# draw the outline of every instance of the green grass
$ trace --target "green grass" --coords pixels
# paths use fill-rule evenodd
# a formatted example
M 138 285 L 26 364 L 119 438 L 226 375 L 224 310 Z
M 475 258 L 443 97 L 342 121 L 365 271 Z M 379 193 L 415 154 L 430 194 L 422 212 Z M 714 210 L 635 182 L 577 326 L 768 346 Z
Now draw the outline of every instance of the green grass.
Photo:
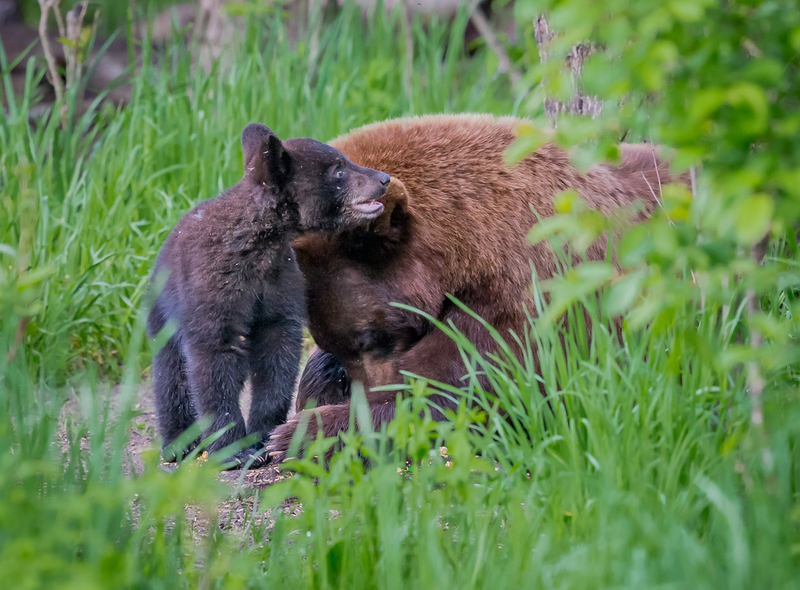
M 359 14 L 350 8 L 322 32 L 318 62 L 310 64 L 305 41 L 292 48 L 280 19 L 249 19 L 242 47 L 227 58 L 227 64 L 205 76 L 191 67 L 191 48 L 172 47 L 161 67 L 147 67 L 137 75 L 130 106 L 119 112 L 102 111 L 97 117 L 83 116 L 64 132 L 53 121 L 34 129 L 27 123 L 28 95 L 10 109 L 10 116 L 0 123 L 0 188 L 0 243 L 25 250 L 32 267 L 52 267 L 53 274 L 40 293 L 43 310 L 28 327 L 29 350 L 37 353 L 36 368 L 80 369 L 88 358 L 102 364 L 105 375 L 118 376 L 120 352 L 129 340 L 132 324 L 154 257 L 175 222 L 197 201 L 214 196 L 240 179 L 242 167 L 239 139 L 242 128 L 254 119 L 268 125 L 282 138 L 310 136 L 326 141 L 361 124 L 408 114 L 468 111 L 508 112 L 513 97 L 504 78 L 494 80 L 485 73 L 484 56 L 465 62 L 459 27 L 432 26 L 427 32 L 416 26 L 416 56 L 411 89 L 405 89 L 403 47 L 392 20 L 381 18 L 365 32 Z M 28 223 L 31 234 L 29 242 L 22 238 Z
M 146 69 L 137 77 L 130 107 L 80 119 L 64 132 L 54 123 L 29 126 L 25 98 L 0 123 L 0 313 L 0 578 L 19 588 L 562 588 L 796 588 L 800 577 L 800 416 L 796 383 L 790 375 L 771 376 L 765 392 L 765 432 L 751 429 L 745 376 L 723 362 L 739 308 L 687 307 L 668 324 L 627 331 L 621 344 L 592 307 L 593 329 L 588 337 L 583 314 L 570 310 L 566 328 L 533 321 L 528 340 L 537 347 L 542 371 L 501 354 L 488 363 L 454 332 L 471 366 L 472 386 L 451 422 L 435 423 L 425 414 L 425 383 L 415 382 L 387 433 L 352 434 L 326 473 L 314 459 L 293 462 L 297 475 L 260 493 L 241 533 L 224 533 L 215 525 L 217 501 L 231 493 L 216 481 L 213 465 L 187 465 L 170 475 L 159 470 L 157 452 L 149 454 L 142 476 L 126 476 L 126 445 L 138 377 L 149 362 L 139 314 L 140 296 L 155 254 L 173 223 L 192 205 L 238 180 L 241 167 L 239 132 L 249 120 L 263 121 L 283 137 L 307 135 L 325 140 L 362 123 L 410 113 L 474 110 L 513 114 L 515 99 L 505 80 L 489 77 L 490 56 L 463 57 L 459 27 L 416 28 L 416 52 L 410 92 L 403 89 L 403 48 L 389 21 L 379 19 L 364 31 L 358 15 L 348 11 L 323 32 L 321 60 L 311 68 L 305 43 L 290 47 L 279 22 L 249 21 L 242 46 L 225 65 L 205 76 L 191 70 L 188 49 L 174 46 L 161 69 Z M 58 432 L 59 413 L 70 397 L 75 405 L 62 441 Z M 24 341 L 11 358 L 19 317 L 32 316 Z M 114 412 L 107 404 L 108 379 L 121 382 Z M 208 520 L 204 537 L 186 515 L 186 506 Z M 488 395 L 475 385 L 480 372 L 496 385 L 497 396 Z M 298 515 L 284 513 L 285 501 L 303 504 Z

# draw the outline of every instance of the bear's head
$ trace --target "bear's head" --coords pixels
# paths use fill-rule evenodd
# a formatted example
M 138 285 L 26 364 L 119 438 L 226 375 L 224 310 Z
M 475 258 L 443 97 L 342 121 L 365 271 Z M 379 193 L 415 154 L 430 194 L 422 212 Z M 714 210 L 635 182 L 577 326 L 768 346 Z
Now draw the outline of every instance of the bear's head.
M 304 231 L 319 231 L 340 232 L 363 226 L 380 216 L 384 209 L 381 199 L 385 194 L 390 181 L 389 175 L 379 171 L 355 165 L 344 154 L 332 147 L 318 141 L 306 138 L 291 139 L 283 142 L 266 126 L 252 122 L 242 131 L 242 143 L 245 165 L 245 180 L 255 185 L 265 186 L 274 190 L 278 199 L 285 199 L 296 204 L 300 215 L 300 229 Z

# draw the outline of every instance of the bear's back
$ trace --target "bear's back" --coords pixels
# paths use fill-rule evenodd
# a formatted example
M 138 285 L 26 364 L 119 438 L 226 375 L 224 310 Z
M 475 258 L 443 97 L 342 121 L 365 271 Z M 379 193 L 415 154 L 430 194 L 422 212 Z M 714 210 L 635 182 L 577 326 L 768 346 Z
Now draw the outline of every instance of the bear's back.
M 466 280 L 509 280 L 517 284 L 530 281 L 529 261 L 534 261 L 539 277 L 549 277 L 556 269 L 552 254 L 543 243 L 533 247 L 527 244 L 527 234 L 540 218 L 554 215 L 553 198 L 564 189 L 574 188 L 590 206 L 608 215 L 638 200 L 643 201 L 647 212 L 656 207 L 659 185 L 673 179 L 650 145 L 622 145 L 619 165 L 595 165 L 582 175 L 572 165 L 566 152 L 550 144 L 544 145 L 516 165 L 506 163 L 505 154 L 516 138 L 516 128 L 521 123 L 531 124 L 518 118 L 471 114 L 456 115 L 434 115 L 390 120 L 362 127 L 330 142 L 357 164 L 381 170 L 400 180 L 406 188 L 418 239 L 448 261 L 446 267 L 456 266 L 469 271 L 462 277 Z M 604 242 L 589 251 L 590 258 L 604 258 Z

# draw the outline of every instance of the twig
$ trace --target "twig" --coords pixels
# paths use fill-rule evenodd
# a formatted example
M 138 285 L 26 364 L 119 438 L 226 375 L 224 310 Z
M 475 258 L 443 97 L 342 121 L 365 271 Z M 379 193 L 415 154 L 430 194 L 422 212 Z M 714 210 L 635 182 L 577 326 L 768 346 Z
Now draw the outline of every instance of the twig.
M 516 85 L 521 81 L 521 75 L 514 67 L 505 49 L 500 42 L 495 32 L 478 5 L 471 12 L 470 19 L 480 34 L 486 42 L 488 47 L 494 52 L 498 59 L 499 65 L 498 70 L 503 73 L 507 73 L 513 84 Z
M 65 54 L 67 62 L 67 89 L 74 87 L 80 80 L 82 73 L 83 56 L 82 52 L 84 48 L 82 36 L 83 24 L 86 15 L 88 0 L 77 4 L 72 11 L 67 12 L 66 37 L 69 41 L 65 46 Z M 98 13 L 96 11 L 92 29 L 92 35 L 96 30 Z
M 65 25 L 60 9 L 60 0 L 54 0 L 54 12 L 58 30 L 60 37 L 65 38 L 67 34 Z
M 403 28 L 405 47 L 404 46 L 405 68 L 403 77 L 406 96 L 409 104 L 413 106 L 413 68 L 414 46 L 411 16 L 410 10 L 406 7 L 402 7 L 403 15 Z
M 555 33 L 550 29 L 548 24 L 544 15 L 540 15 L 534 22 L 534 32 L 541 64 L 548 62 L 550 41 L 555 37 Z
M 664 212 L 669 224 L 675 227 L 675 223 L 671 220 L 659 197 L 655 192 L 649 181 L 647 179 L 643 171 L 642 170 L 641 174 L 649 189 L 651 193 L 660 207 Z M 659 180 L 659 194 L 661 192 L 660 178 Z
M 199 20 L 202 33 L 200 47 L 200 63 L 205 72 L 210 72 L 213 64 L 217 60 L 223 58 L 222 50 L 226 41 L 232 37 L 232 28 L 229 17 L 224 13 L 223 6 L 226 0 L 199 0 Z
M 59 27 L 64 26 L 58 9 L 61 0 L 38 0 L 41 11 L 38 31 L 45 59 L 47 63 L 50 81 L 55 91 L 57 104 L 61 104 L 64 96 L 64 86 L 58 71 L 57 65 L 51 49 L 47 28 L 48 16 L 51 9 L 54 9 Z
M 309 44 L 309 70 L 316 71 L 316 64 L 319 52 L 319 46 L 321 23 L 322 18 L 321 16 L 323 5 L 322 0 L 308 0 L 308 26 L 311 32 Z
M 674 227 L 675 224 L 667 212 L 661 200 L 654 190 L 643 171 L 640 172 L 651 193 L 664 213 L 669 224 Z M 656 156 L 655 149 L 652 149 L 653 154 L 655 169 L 658 181 L 659 189 L 659 194 L 663 196 L 663 190 L 660 177 L 660 174 L 658 170 L 658 161 Z M 705 303 L 705 296 L 701 289 L 700 310 L 704 309 Z M 696 274 L 690 269 L 690 276 L 691 274 L 693 284 L 697 285 Z
M 659 163 L 655 147 L 653 147 L 651 151 L 653 156 L 654 166 L 655 171 L 658 182 L 659 190 L 659 194 L 663 196 L 663 191 L 662 184 L 660 176 L 659 167 Z
M 751 422 L 758 433 L 761 447 L 762 463 L 766 473 L 772 473 L 774 462 L 766 438 L 766 433 L 764 427 L 763 402 L 762 395 L 766 384 L 758 360 L 751 360 L 747 365 L 747 381 L 751 404 Z M 763 346 L 764 340 L 760 330 L 752 327 L 752 320 L 758 310 L 758 306 L 754 289 L 747 289 L 746 294 L 746 307 L 750 328 L 750 347 L 755 350 Z M 752 258 L 759 266 L 763 263 L 770 237 L 767 235 L 754 245 L 752 251 Z
M 6 356 L 6 362 L 10 363 L 14 360 L 25 335 L 27 327 L 30 321 L 30 317 L 22 317 L 19 321 L 15 334 L 13 346 L 8 352 Z

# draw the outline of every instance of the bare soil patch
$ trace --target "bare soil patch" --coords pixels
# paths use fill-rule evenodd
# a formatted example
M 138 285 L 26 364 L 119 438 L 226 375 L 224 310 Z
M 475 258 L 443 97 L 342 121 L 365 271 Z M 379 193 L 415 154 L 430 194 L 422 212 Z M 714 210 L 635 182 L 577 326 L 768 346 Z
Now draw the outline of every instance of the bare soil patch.
M 158 438 L 156 416 L 152 387 L 149 380 L 145 380 L 137 388 L 134 408 L 140 414 L 131 420 L 125 455 L 128 459 L 124 470 L 130 475 L 142 473 L 144 466 L 144 454 L 149 451 L 160 451 L 160 442 Z M 249 489 L 256 490 L 265 488 L 286 477 L 275 465 L 269 464 L 260 468 L 244 471 L 240 470 L 222 471 L 218 476 L 220 480 L 230 484 L 232 493 L 238 489 L 238 497 L 243 498 L 249 495 L 244 491 Z M 70 417 L 79 415 L 81 401 L 74 395 L 62 408 L 59 419 L 58 442 L 62 452 L 67 453 L 69 446 L 68 424 Z M 114 385 L 109 392 L 111 420 L 117 419 L 120 402 L 120 385 Z M 250 395 L 248 383 L 243 392 L 241 402 L 243 413 L 247 416 L 249 408 Z M 88 452 L 90 432 L 81 439 L 81 448 Z M 177 464 L 162 462 L 161 467 L 167 471 L 177 469 Z M 100 407 L 104 404 L 102 391 L 95 402 Z M 292 408 L 289 417 L 294 413 Z
M 127 450 L 133 461 L 132 469 L 136 473 L 140 473 L 143 467 L 142 454 L 147 451 L 158 448 L 156 417 L 152 388 L 150 382 L 145 382 L 139 388 L 139 400 L 136 405 L 136 409 L 141 413 L 131 424 L 130 433 Z M 269 464 L 263 467 L 246 471 L 236 470 L 220 472 L 219 479 L 230 484 L 234 489 L 239 487 L 257 489 L 262 489 L 284 478 L 276 465 Z M 248 415 L 250 399 L 249 384 L 243 393 L 241 402 L 244 415 Z M 162 467 L 166 469 L 177 469 L 176 464 L 162 463 Z

